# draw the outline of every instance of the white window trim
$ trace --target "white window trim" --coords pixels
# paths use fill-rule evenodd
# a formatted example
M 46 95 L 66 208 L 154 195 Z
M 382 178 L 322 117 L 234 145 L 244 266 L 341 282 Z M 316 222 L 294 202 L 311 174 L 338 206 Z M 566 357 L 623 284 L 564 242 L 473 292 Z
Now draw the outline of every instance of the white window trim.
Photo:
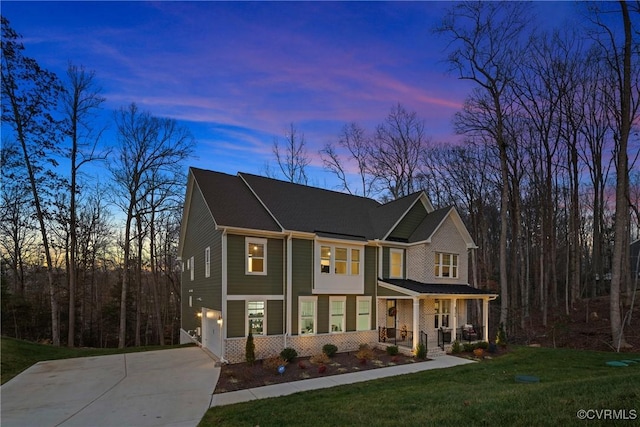
M 245 249 L 244 253 L 245 263 L 245 275 L 267 275 L 267 260 L 268 248 L 267 244 L 268 240 L 264 238 L 259 238 L 245 237 Z M 263 265 L 263 272 L 249 272 L 249 247 L 250 243 L 262 244 L 264 248 Z
M 194 258 L 193 255 L 190 259 L 190 280 L 193 281 L 194 281 L 194 277 L 195 267 L 194 262 Z
M 267 336 L 267 300 L 261 299 L 247 299 L 245 305 L 245 336 L 248 336 L 249 332 L 249 318 L 248 307 L 250 302 L 262 302 L 264 303 L 263 326 L 263 330 L 262 334 L 258 334 L 258 336 Z
M 346 296 L 333 297 L 333 296 L 329 298 L 329 333 L 342 333 L 346 332 L 346 319 L 347 313 L 346 300 Z M 332 315 L 331 307 L 333 301 L 341 301 L 343 304 L 343 311 L 342 318 L 341 331 L 331 331 Z
M 389 255 L 389 278 L 399 279 L 403 279 L 404 277 L 404 250 L 400 249 L 392 248 L 390 248 Z M 393 275 L 392 272 L 392 262 L 393 254 L 396 253 L 400 254 L 400 261 L 401 259 L 400 268 L 400 275 Z
M 444 328 L 449 329 L 451 324 L 452 306 L 451 300 L 445 299 L 435 299 L 434 303 L 437 302 L 439 306 L 438 312 L 434 314 L 437 321 L 438 325 L 436 329 L 440 328 Z M 443 327 L 443 318 L 448 315 L 448 325 Z M 444 302 L 448 302 L 447 305 L 448 311 L 444 312 L 443 310 Z M 434 327 L 436 326 L 434 321 Z
M 205 278 L 209 278 L 210 276 L 210 266 L 211 262 L 210 251 L 210 247 L 206 247 L 208 248 L 205 248 Z
M 329 273 L 322 273 L 320 263 L 323 258 L 319 258 L 316 268 L 320 268 L 320 274 L 328 275 L 332 275 L 336 277 L 341 277 L 354 276 L 359 277 L 363 275 L 364 259 L 364 247 L 346 244 L 332 243 L 318 242 L 319 250 L 321 255 L 321 247 L 329 247 L 330 251 L 330 264 Z M 336 252 L 336 248 L 346 249 L 347 253 L 346 266 L 346 274 L 336 274 L 335 269 L 336 261 L 335 256 Z M 359 270 L 358 274 L 352 274 L 352 261 L 353 250 L 359 250 L 359 261 L 358 259 Z
M 372 297 L 370 296 L 357 296 L 356 299 L 356 330 L 360 331 L 367 330 L 371 330 L 371 325 Z M 359 317 L 360 319 L 359 306 L 361 301 L 365 301 L 368 302 L 369 307 L 368 320 L 367 324 L 369 325 L 368 328 L 364 329 L 360 329 L 359 326 Z
M 459 260 L 460 258 L 458 254 L 445 252 L 434 252 L 438 257 L 438 262 L 434 266 L 434 271 L 437 266 L 438 268 L 438 275 L 435 275 L 435 270 L 433 275 L 437 278 L 450 279 L 455 279 L 459 278 Z M 448 266 L 450 271 L 452 271 L 454 266 L 453 261 L 453 257 L 456 257 L 455 270 L 455 275 L 443 276 L 443 255 L 450 255 L 451 262 Z
M 317 321 L 317 297 L 299 297 L 298 314 L 298 325 L 299 335 L 304 336 L 316 335 L 318 326 Z M 314 331 L 309 333 L 303 334 L 299 331 L 302 323 L 302 302 L 312 302 L 314 307 L 313 314 L 313 319 Z

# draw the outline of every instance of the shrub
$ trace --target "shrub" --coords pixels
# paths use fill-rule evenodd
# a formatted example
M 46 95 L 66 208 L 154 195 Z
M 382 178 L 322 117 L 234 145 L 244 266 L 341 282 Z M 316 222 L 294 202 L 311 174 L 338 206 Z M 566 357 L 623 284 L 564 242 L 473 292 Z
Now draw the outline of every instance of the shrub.
M 425 346 L 423 343 L 419 343 L 416 347 L 416 351 L 415 353 L 417 358 L 424 360 L 427 358 L 427 351 Z
M 331 358 L 332 357 L 335 355 L 338 349 L 337 346 L 336 346 L 332 344 L 325 344 L 322 348 L 323 353 L 327 355 L 327 356 Z
M 497 347 L 495 343 L 488 343 L 488 352 L 493 354 L 497 352 Z
M 477 348 L 473 350 L 474 357 L 475 356 L 479 358 L 482 358 L 484 353 L 484 350 L 481 348 Z
M 462 348 L 460 342 L 457 340 L 455 340 L 452 345 L 451 352 L 453 354 L 459 354 L 462 350 Z
M 246 341 L 245 352 L 245 358 L 246 362 L 252 365 L 254 364 L 256 359 L 255 352 L 255 345 L 252 333 L 250 330 Z
M 366 360 L 374 358 L 375 354 L 371 348 L 366 344 L 361 344 L 358 352 L 357 352 L 355 356 L 362 362 L 364 360 L 366 364 Z
M 299 361 L 298 363 L 298 367 L 301 369 L 306 369 L 306 366 L 304 362 L 303 361 Z
M 507 343 L 507 339 L 505 330 L 504 329 L 504 325 L 501 323 L 498 330 L 496 338 L 496 344 L 501 346 L 502 347 L 506 347 Z
M 309 362 L 313 364 L 322 364 L 330 362 L 329 358 L 325 353 L 321 353 L 313 356 L 309 359 Z
M 280 353 L 280 357 L 286 361 L 288 362 L 292 362 L 297 356 L 298 355 L 296 350 L 292 348 L 288 347 L 283 349 Z
M 397 346 L 388 346 L 386 349 L 386 351 L 388 355 L 393 356 L 397 355 L 399 351 Z
M 263 367 L 268 370 L 271 371 L 277 371 L 280 365 L 281 366 L 285 366 L 289 363 L 286 360 L 279 356 L 274 356 L 269 358 L 268 358 L 263 361 Z
M 325 373 L 327 368 L 326 365 L 322 364 L 318 367 L 318 372 L 321 374 Z
M 471 352 L 476 348 L 474 343 L 465 343 L 464 342 L 463 347 L 464 352 Z
M 481 342 L 476 343 L 476 348 L 480 348 L 484 350 L 487 350 L 489 347 L 489 343 L 485 341 L 481 341 Z

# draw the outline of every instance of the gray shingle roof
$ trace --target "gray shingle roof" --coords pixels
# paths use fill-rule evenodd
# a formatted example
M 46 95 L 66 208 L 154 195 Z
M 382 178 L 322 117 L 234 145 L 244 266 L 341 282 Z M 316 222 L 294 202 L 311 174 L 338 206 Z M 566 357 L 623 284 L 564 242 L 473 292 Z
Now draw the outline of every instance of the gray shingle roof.
M 281 228 L 255 197 L 247 186 L 236 176 L 195 168 L 189 169 L 194 176 L 196 184 L 200 190 L 217 224 L 223 226 L 235 227 L 273 231 L 281 231 Z
M 351 240 L 367 240 L 382 239 L 401 218 L 423 193 L 418 192 L 382 205 L 373 199 L 282 181 L 246 173 L 240 173 L 236 176 L 195 168 L 191 168 L 196 184 L 201 191 L 215 220 L 218 225 L 270 231 L 281 231 L 285 230 L 314 233 L 328 237 Z M 413 233 L 409 242 L 427 240 L 451 208 L 445 208 L 429 214 Z
M 422 294 L 442 294 L 465 295 L 495 295 L 495 293 L 490 291 L 474 288 L 468 285 L 444 284 L 429 284 L 407 279 L 395 279 L 383 278 L 382 281 L 389 284 Z

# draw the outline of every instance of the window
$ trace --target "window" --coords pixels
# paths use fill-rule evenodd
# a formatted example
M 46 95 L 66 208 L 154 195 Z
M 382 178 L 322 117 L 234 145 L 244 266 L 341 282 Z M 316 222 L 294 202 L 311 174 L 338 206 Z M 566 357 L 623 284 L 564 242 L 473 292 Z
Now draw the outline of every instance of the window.
M 194 272 L 195 268 L 194 261 L 194 257 L 191 257 L 190 260 L 190 280 L 193 281 L 194 279 Z
M 210 247 L 207 247 L 205 250 L 205 276 L 206 278 L 210 277 Z
M 435 253 L 435 277 L 446 278 L 458 278 L 458 254 L 439 253 Z
M 257 274 L 266 275 L 266 264 L 267 258 L 266 254 L 267 240 L 258 238 L 246 238 L 246 252 L 247 256 L 246 261 L 246 274 Z
M 390 249 L 390 267 L 389 276 L 392 278 L 403 278 L 403 250 L 399 249 Z
M 360 273 L 360 250 L 358 249 L 351 249 L 351 275 L 359 275 Z
M 434 328 L 437 329 L 440 327 L 447 328 L 449 327 L 449 321 L 451 305 L 451 300 L 443 300 L 435 299 L 435 313 Z
M 345 331 L 345 315 L 346 297 L 330 297 L 330 333 L 339 333 Z
M 299 315 L 299 321 L 300 335 L 316 334 L 315 326 L 316 322 L 316 308 L 317 298 L 302 297 L 300 298 Z
M 357 297 L 356 307 L 357 309 L 357 317 L 356 322 L 358 331 L 368 330 L 371 329 L 371 297 Z
M 335 273 L 343 275 L 347 274 L 347 248 L 335 248 Z
M 248 330 L 254 335 L 265 335 L 265 301 L 248 301 L 247 304 L 248 326 Z
M 327 246 L 321 246 L 321 262 L 320 260 L 321 268 L 321 273 L 328 274 L 330 273 L 331 257 L 331 248 Z
M 360 276 L 360 249 L 355 249 L 344 247 L 328 246 L 320 246 L 320 272 L 324 274 L 351 275 Z

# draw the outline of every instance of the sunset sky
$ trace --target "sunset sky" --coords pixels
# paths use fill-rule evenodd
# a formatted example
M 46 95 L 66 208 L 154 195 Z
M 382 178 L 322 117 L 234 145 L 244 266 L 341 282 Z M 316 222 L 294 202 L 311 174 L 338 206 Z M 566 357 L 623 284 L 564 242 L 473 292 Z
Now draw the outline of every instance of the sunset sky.
M 189 128 L 197 140 L 196 157 L 190 165 L 232 173 L 239 171 L 262 174 L 267 160 L 273 163 L 272 146 L 274 138 L 282 137 L 291 122 L 304 134 L 312 161 L 312 184 L 331 188 L 331 176 L 323 170 L 317 151 L 325 144 L 336 140 L 342 125 L 355 120 L 371 132 L 398 102 L 424 120 L 426 132 L 433 140 L 442 142 L 456 140 L 450 121 L 470 91 L 471 85 L 447 73 L 445 42 L 432 33 L 450 4 L 439 2 L 362 3 L 308 2 L 299 3 L 191 2 L 2 2 L 2 13 L 24 38 L 25 54 L 62 77 L 69 61 L 94 71 L 105 96 L 105 118 L 110 119 L 113 110 L 133 102 L 155 115 L 174 118 Z M 575 15 L 573 2 L 534 4 L 546 23 L 559 24 Z M 114 131 L 105 133 L 104 145 L 113 145 Z

